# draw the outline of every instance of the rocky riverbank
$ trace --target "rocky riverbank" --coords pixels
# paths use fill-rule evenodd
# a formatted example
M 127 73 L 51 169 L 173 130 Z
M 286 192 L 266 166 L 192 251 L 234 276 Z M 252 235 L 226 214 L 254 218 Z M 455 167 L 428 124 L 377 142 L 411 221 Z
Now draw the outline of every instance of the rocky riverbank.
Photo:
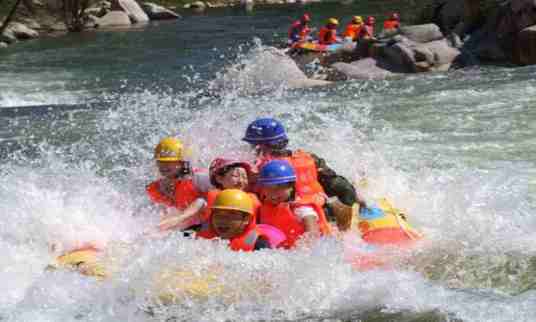
M 195 13 L 200 13 L 210 8 L 233 6 L 244 6 L 251 8 L 254 0 L 223 0 L 193 1 L 187 0 L 183 1 L 167 2 L 167 0 L 158 0 L 154 2 L 144 2 L 133 0 L 111 0 L 89 1 L 87 7 L 65 9 L 65 3 L 73 4 L 64 0 L 23 0 L 18 6 L 14 17 L 0 36 L 0 49 L 17 42 L 36 38 L 44 35 L 59 34 L 71 31 L 79 31 L 84 29 L 103 28 L 122 28 L 144 24 L 152 20 L 177 19 L 181 17 L 177 10 L 184 10 Z M 255 4 L 280 4 L 314 2 L 318 2 L 322 0 L 255 0 Z M 82 13 L 75 17 L 64 15 L 65 11 Z M 0 27 L 5 19 L 0 14 Z M 79 6 L 83 5 L 78 2 L 72 1 Z
M 512 0 L 500 2 L 487 0 L 452 0 L 438 0 L 423 9 L 419 19 L 423 24 L 402 27 L 395 33 L 380 35 L 377 40 L 368 43 L 346 44 L 334 53 L 321 53 L 301 52 L 293 58 L 303 71 L 307 71 L 307 67 L 313 60 L 318 60 L 324 68 L 322 73 L 314 77 L 325 80 L 370 79 L 383 79 L 401 74 L 448 70 L 483 64 L 494 64 L 529 65 L 536 64 L 536 2 L 532 0 Z
M 505 1 L 487 0 L 463 0 L 462 4 L 460 0 L 436 0 L 429 12 L 433 13 L 427 17 L 429 21 L 437 24 L 445 35 L 455 34 L 463 41 L 462 52 L 467 56 L 468 60 L 474 63 L 509 63 L 523 65 L 536 64 L 536 2 L 532 0 L 509 0 Z
M 73 25 L 74 17 L 67 18 L 64 14 L 63 1 L 47 1 L 33 0 L 22 2 L 18 7 L 16 13 L 0 36 L 0 49 L 17 42 L 40 37 L 40 36 L 62 34 L 74 29 L 80 30 L 98 28 L 113 28 L 118 27 L 123 28 L 147 23 L 152 20 L 178 19 L 182 17 L 173 10 L 151 2 L 143 2 L 139 3 L 133 0 L 116 0 L 108 1 L 104 0 L 94 3 L 86 8 L 81 8 L 82 13 L 78 16 L 80 26 Z M 0 24 L 6 19 L 0 16 Z

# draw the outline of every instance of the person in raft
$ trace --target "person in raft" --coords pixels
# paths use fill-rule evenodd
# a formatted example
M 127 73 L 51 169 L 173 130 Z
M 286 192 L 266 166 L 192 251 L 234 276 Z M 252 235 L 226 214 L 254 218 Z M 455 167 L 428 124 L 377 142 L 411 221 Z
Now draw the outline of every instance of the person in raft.
M 289 29 L 288 34 L 288 45 L 291 46 L 297 43 L 304 42 L 309 40 L 309 34 L 311 31 L 309 25 L 311 18 L 309 14 L 305 13 L 301 18 L 293 23 Z
M 207 222 L 203 224 L 201 229 L 195 236 L 199 238 L 210 239 L 218 238 L 229 241 L 229 247 L 235 251 L 252 251 L 269 248 L 276 248 L 285 238 L 284 234 L 280 231 L 267 225 L 257 225 L 256 220 L 256 209 L 251 195 L 243 191 L 236 189 L 227 189 L 218 193 L 212 206 L 210 215 Z
M 258 216 L 258 222 L 272 226 L 280 230 L 286 235 L 286 240 L 280 245 L 284 248 L 288 249 L 294 247 L 297 241 L 305 234 L 309 234 L 315 237 L 322 235 L 330 234 L 330 226 L 326 219 L 325 214 L 321 206 L 317 203 L 310 199 L 297 196 L 296 191 L 296 184 L 297 178 L 293 167 L 287 160 L 273 160 L 262 166 L 257 183 L 260 189 L 259 194 L 262 205 L 261 205 Z
M 154 151 L 154 158 L 159 171 L 162 178 L 158 179 L 147 186 L 146 191 L 151 201 L 160 206 L 161 206 L 161 222 L 158 228 L 162 231 L 171 230 L 184 230 L 193 229 L 200 224 L 199 217 L 194 214 L 200 214 L 206 204 L 206 194 L 211 188 L 208 175 L 197 170 L 192 169 L 190 162 L 186 160 L 186 153 L 185 148 L 181 141 L 175 138 L 170 137 L 166 137 L 159 142 Z M 188 217 L 191 220 L 183 220 Z
M 364 26 L 360 29 L 360 33 L 358 37 L 361 40 L 374 40 L 374 33 L 375 17 L 371 16 L 368 16 L 365 21 Z
M 363 20 L 361 16 L 354 16 L 351 21 L 346 27 L 344 34 L 345 39 L 349 39 L 352 41 L 357 41 L 359 34 L 360 36 L 360 31 L 363 25 Z
M 243 191 L 247 191 L 250 186 L 249 183 L 249 179 L 253 174 L 251 165 L 247 162 L 234 159 L 216 158 L 210 164 L 209 172 L 210 182 L 215 189 L 210 190 L 207 195 L 207 206 L 202 215 L 201 222 L 207 222 L 210 215 L 211 209 L 217 196 L 222 190 L 231 189 L 237 189 Z M 260 206 L 260 202 L 255 194 L 249 193 L 252 200 L 255 211 L 254 216 L 257 210 Z M 256 220 L 255 216 L 252 220 Z
M 242 140 L 250 144 L 254 149 L 256 156 L 255 166 L 259 169 L 272 160 L 283 159 L 287 161 L 292 165 L 297 177 L 295 185 L 295 193 L 298 198 L 312 200 L 322 207 L 326 207 L 326 214 L 331 219 L 335 219 L 340 230 L 346 230 L 355 211 L 351 208 L 357 203 L 365 207 L 365 201 L 358 195 L 354 187 L 347 179 L 339 175 L 326 164 L 325 160 L 316 155 L 300 150 L 294 151 L 287 149 L 289 140 L 283 125 L 278 120 L 271 118 L 260 118 L 250 123 Z
M 318 37 L 318 43 L 321 45 L 331 45 L 339 42 L 340 41 L 337 37 L 337 28 L 339 25 L 339 21 L 335 18 L 329 18 L 325 26 L 324 26 L 319 30 Z
M 384 21 L 383 29 L 387 32 L 391 32 L 396 30 L 400 28 L 400 16 L 398 13 L 394 12 L 389 15 L 388 19 Z

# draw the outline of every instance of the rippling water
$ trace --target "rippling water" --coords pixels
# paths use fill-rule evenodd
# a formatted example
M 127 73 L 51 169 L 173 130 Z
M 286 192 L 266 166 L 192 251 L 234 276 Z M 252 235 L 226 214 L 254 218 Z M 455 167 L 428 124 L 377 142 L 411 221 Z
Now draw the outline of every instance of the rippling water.
M 194 321 L 261 320 L 466 321 L 532 321 L 536 311 L 535 175 L 536 171 L 536 84 L 534 67 L 514 68 L 485 67 L 440 74 L 412 75 L 384 81 L 351 81 L 313 89 L 289 90 L 284 87 L 292 78 L 275 46 L 283 38 L 288 21 L 304 9 L 292 8 L 260 8 L 250 15 L 232 9 L 132 31 L 90 33 L 24 43 L 0 52 L 0 214 L 1 281 L 0 321 L 146 321 L 171 319 Z M 249 121 L 267 115 L 278 117 L 288 128 L 292 144 L 325 157 L 333 167 L 352 180 L 368 179 L 364 193 L 371 198 L 385 196 L 409 214 L 411 222 L 425 233 L 428 242 L 408 260 L 391 271 L 356 272 L 344 261 L 342 242 L 333 238 L 294 252 L 230 253 L 221 245 L 177 237 L 150 242 L 139 235 L 158 220 L 147 206 L 143 187 L 157 174 L 151 159 L 153 147 L 163 135 L 177 135 L 191 144 L 197 165 L 206 166 L 213 157 L 229 151 L 244 151 L 240 139 Z M 103 260 L 114 274 L 104 283 L 69 272 L 43 270 L 56 254 L 49 252 L 50 242 L 68 248 L 87 240 L 107 245 Z M 179 305 L 161 306 L 154 303 L 159 291 L 157 277 L 165 270 L 214 275 L 214 297 L 188 295 Z M 318 20 L 333 15 L 383 12 L 391 8 L 382 1 L 376 5 L 345 7 L 326 4 L 309 7 Z

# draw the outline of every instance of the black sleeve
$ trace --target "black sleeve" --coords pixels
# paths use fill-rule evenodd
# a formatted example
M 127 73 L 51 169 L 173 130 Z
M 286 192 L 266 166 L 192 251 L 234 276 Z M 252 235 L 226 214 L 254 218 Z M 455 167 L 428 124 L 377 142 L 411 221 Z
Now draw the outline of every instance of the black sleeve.
M 269 249 L 271 248 L 269 241 L 264 237 L 262 236 L 260 236 L 257 240 L 254 246 L 254 250 Z
M 352 206 L 356 201 L 356 191 L 354 187 L 349 180 L 339 175 L 332 169 L 328 167 L 324 159 L 321 158 L 314 154 L 311 154 L 316 164 L 318 172 L 318 179 L 328 197 L 336 196 L 343 203 L 348 206 Z

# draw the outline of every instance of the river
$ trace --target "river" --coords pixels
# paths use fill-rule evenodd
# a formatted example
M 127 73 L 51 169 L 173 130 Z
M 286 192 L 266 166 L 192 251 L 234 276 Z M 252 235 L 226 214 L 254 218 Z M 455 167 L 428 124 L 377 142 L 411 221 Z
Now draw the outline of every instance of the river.
M 290 90 L 284 86 L 290 78 L 275 47 L 284 39 L 288 24 L 304 10 L 301 6 L 258 7 L 251 13 L 231 8 L 125 31 L 97 31 L 21 43 L 0 51 L 0 247 L 2 254 L 0 261 L 0 321 L 220 321 L 241 320 L 360 321 L 533 321 L 536 314 L 536 108 L 536 67 L 478 67 L 445 73 L 410 75 L 388 80 L 350 81 L 312 89 Z M 287 126 L 292 148 L 302 148 L 324 157 L 337 171 L 354 181 L 368 180 L 362 192 L 371 198 L 384 196 L 409 214 L 410 221 L 426 235 L 427 244 L 415 253 L 412 260 L 393 270 L 355 271 L 345 262 L 340 241 L 331 238 L 297 252 L 263 252 L 255 255 L 230 253 L 221 245 L 175 237 L 157 241 L 140 240 L 140 233 L 157 222 L 155 214 L 146 208 L 145 186 L 156 174 L 151 150 L 162 136 L 175 135 L 189 144 L 195 165 L 206 166 L 214 156 L 245 149 L 241 138 L 248 123 L 260 116 L 275 116 Z M 220 284 L 234 296 L 192 297 L 177 306 L 152 307 L 154 277 L 164 269 L 201 272 L 217 265 Z M 80 241 L 96 240 L 107 245 L 106 257 L 114 274 L 105 283 L 65 271 L 44 271 L 53 258 L 49 244 L 71 245 Z M 317 26 L 328 16 L 380 15 L 399 6 L 403 18 L 414 14 L 416 4 L 406 1 L 380 1 L 353 5 L 315 4 L 307 7 Z

